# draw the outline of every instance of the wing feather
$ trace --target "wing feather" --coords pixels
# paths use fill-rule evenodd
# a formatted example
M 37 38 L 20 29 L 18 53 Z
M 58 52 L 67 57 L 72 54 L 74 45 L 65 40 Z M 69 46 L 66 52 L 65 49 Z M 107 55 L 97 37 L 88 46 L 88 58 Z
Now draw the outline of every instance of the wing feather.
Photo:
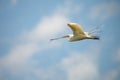
M 72 30 L 74 35 L 85 35 L 85 34 L 81 26 L 81 25 L 74 23 L 69 23 L 68 25 Z

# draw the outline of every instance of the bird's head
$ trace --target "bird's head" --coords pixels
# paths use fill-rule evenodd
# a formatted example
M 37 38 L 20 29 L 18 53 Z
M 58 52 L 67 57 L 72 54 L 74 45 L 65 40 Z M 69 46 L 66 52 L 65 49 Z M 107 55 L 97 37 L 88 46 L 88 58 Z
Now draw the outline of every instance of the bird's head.
M 69 38 L 69 39 L 73 37 L 73 34 L 69 34 L 65 36 L 62 37 L 65 38 Z

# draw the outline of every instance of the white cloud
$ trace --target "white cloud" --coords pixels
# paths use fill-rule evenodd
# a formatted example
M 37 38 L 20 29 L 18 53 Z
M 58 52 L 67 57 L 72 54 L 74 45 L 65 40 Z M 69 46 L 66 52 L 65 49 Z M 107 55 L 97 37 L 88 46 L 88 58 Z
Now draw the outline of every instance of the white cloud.
M 57 34 L 58 34 L 64 30 L 64 27 L 67 20 L 66 19 L 64 16 L 56 15 L 54 15 L 50 17 L 42 18 L 44 19 L 40 21 L 33 31 L 29 32 L 26 32 L 28 33 L 24 35 L 23 33 L 20 38 L 24 41 L 27 41 L 25 42 L 22 43 L 22 42 L 15 45 L 13 47 L 9 53 L 7 54 L 9 55 L 7 55 L 1 59 L 1 65 L 3 65 L 3 67 L 7 67 L 7 68 L 11 69 L 11 71 L 15 72 L 15 73 L 20 71 L 17 71 L 24 67 L 27 68 L 24 66 L 29 65 L 30 65 L 29 63 L 29 59 L 30 61 L 33 59 L 31 59 L 34 54 L 35 56 L 35 53 L 41 50 L 46 49 L 50 47 L 58 47 L 56 46 L 57 44 L 53 46 L 50 45 L 52 44 L 48 44 L 48 42 L 52 34 L 53 36 Z M 39 44 L 40 42 L 41 44 L 41 45 Z
M 30 38 L 31 39 L 42 40 L 49 39 L 49 38 L 54 36 L 58 34 L 64 30 L 66 25 L 68 21 L 65 16 L 59 15 L 60 14 L 57 15 L 55 14 L 49 17 L 44 17 L 43 20 L 40 21 L 40 23 L 38 23 L 37 27 L 31 32 L 28 34 L 28 40 Z
M 75 53 L 71 55 L 70 56 L 63 59 L 61 63 L 61 65 L 62 65 L 64 70 L 65 70 L 67 74 L 68 80 L 97 80 L 99 76 L 97 75 L 99 75 L 97 63 L 96 62 L 97 60 L 94 61 L 94 57 L 90 57 L 93 56 L 88 54 L 82 53 L 83 54 Z
M 49 39 L 55 36 L 56 36 L 64 31 L 66 25 L 69 21 L 66 17 L 66 15 L 72 14 L 72 12 L 67 11 L 68 9 L 67 7 L 65 11 L 62 11 L 58 9 L 55 10 L 53 14 L 42 18 L 38 23 L 33 29 L 33 30 L 25 32 L 20 35 L 18 35 L 19 37 L 20 38 L 15 41 L 19 43 L 17 43 L 13 44 L 11 49 L 8 53 L 8 54 L 1 58 L 0 59 L 0 65 L 2 65 L 0 69 L 2 70 L 7 69 L 5 70 L 11 71 L 9 72 L 14 74 L 12 75 L 23 74 L 28 73 L 29 75 L 29 72 L 38 73 L 33 71 L 42 70 L 35 68 L 33 64 L 37 64 L 39 62 L 34 60 L 32 57 L 37 53 L 42 54 L 41 52 L 42 50 L 46 50 L 51 47 L 57 48 L 57 46 L 60 46 L 60 43 L 57 42 L 52 45 L 48 43 Z M 49 72 L 49 74 L 45 74 L 50 70 L 50 72 L 53 72 L 50 69 L 48 71 L 44 70 L 45 71 L 42 71 L 43 75 L 47 78 L 51 76 Z M 12 0 L 13 3 L 16 4 L 16 0 Z M 67 6 L 63 6 L 59 9 L 62 9 Z M 76 12 L 78 9 L 77 7 Z M 72 8 L 74 8 L 73 6 Z
M 65 7 L 58 6 L 56 10 L 58 11 L 55 11 L 59 14 L 63 14 L 63 12 L 66 17 L 70 17 L 71 15 L 75 15 L 80 13 L 83 8 L 84 7 L 82 3 L 77 4 L 73 1 L 75 0 L 66 0 L 63 2 L 65 3 L 61 5 Z
M 59 67 L 57 66 L 53 65 L 55 66 L 49 66 L 49 68 L 41 68 L 34 70 L 34 74 L 37 75 L 35 76 L 41 78 L 43 80 L 50 80 L 48 79 L 55 80 L 66 80 L 64 78 L 64 74 L 59 73 L 60 69 L 56 69 Z
M 104 3 L 98 4 L 92 7 L 90 11 L 90 15 L 89 15 L 91 19 L 99 19 L 104 20 L 109 18 L 119 13 L 120 13 L 120 7 L 119 3 L 115 2 L 107 2 L 109 3 Z
M 26 45 L 22 44 L 20 45 L 14 46 L 12 50 L 11 48 L 11 50 L 8 54 L 8 55 L 0 59 L 1 62 L 0 63 L 2 66 L 2 67 L 11 71 L 11 73 L 16 74 L 20 71 L 22 70 L 20 69 L 24 70 L 29 63 L 28 63 L 30 58 L 38 49 L 37 45 L 33 44 L 28 44 Z

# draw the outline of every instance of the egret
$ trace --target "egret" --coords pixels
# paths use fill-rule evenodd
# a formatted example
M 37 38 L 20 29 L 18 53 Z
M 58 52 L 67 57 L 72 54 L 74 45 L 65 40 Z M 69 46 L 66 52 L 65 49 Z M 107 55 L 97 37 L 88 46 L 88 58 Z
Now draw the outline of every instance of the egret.
M 80 25 L 76 23 L 68 23 L 67 25 L 72 29 L 73 33 L 74 34 L 69 34 L 59 38 L 50 39 L 53 40 L 55 40 L 63 38 L 68 38 L 69 40 L 69 42 L 78 41 L 88 39 L 99 40 L 99 37 L 97 36 L 92 36 L 94 35 L 87 33 L 89 32 L 84 32 L 81 26 L 82 25 Z

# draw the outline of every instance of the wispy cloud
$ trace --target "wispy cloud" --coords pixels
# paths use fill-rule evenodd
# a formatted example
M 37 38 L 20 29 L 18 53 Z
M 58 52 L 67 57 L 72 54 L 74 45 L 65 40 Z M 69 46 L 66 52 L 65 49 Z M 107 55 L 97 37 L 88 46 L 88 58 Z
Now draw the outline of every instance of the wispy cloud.
M 98 68 L 96 62 L 89 57 L 87 53 L 87 55 L 85 54 L 77 54 L 79 53 L 75 54 L 76 53 L 73 54 L 69 57 L 63 59 L 62 61 L 62 65 L 67 74 L 68 80 L 94 80 L 98 79 Z
M 73 13 L 67 9 L 69 9 L 69 7 L 65 8 L 67 10 L 61 11 L 66 6 L 64 5 L 55 10 L 52 15 L 47 16 L 43 17 L 42 18 L 34 28 L 30 31 L 25 32 L 20 34 L 19 37 L 16 41 L 16 42 L 8 53 L 8 54 L 0 58 L 0 65 L 2 65 L 0 69 L 0 71 L 4 70 L 5 69 L 9 71 L 10 71 L 11 75 L 16 75 L 18 76 L 22 74 L 29 74 L 29 72 L 33 72 L 35 76 L 37 76 L 38 77 L 39 79 L 43 77 L 41 76 L 44 74 L 44 76 L 43 78 L 47 79 L 54 75 L 54 72 L 51 76 L 51 73 L 48 74 L 48 71 L 52 69 L 51 68 L 46 71 L 46 69 L 43 69 L 43 71 L 40 70 L 43 68 L 36 68 L 35 69 L 34 64 L 38 63 L 38 61 L 34 61 L 33 56 L 37 53 L 42 54 L 41 50 L 46 50 L 51 47 L 55 47 L 59 46 L 59 43 L 53 43 L 55 44 L 51 46 L 48 42 L 50 38 L 55 36 L 63 32 L 67 23 L 69 22 L 69 19 L 67 19 L 66 15 L 69 15 Z M 12 0 L 13 4 L 16 4 L 16 0 Z M 40 71 L 42 73 L 34 72 L 36 71 Z M 75 10 L 78 11 L 78 8 Z M 30 77 L 29 75 L 28 79 Z M 38 76 L 36 75 L 39 75 L 39 77 Z
M 24 66 L 26 63 L 28 66 L 29 61 L 31 58 L 36 52 L 36 51 L 40 50 L 39 51 L 42 49 L 47 49 L 49 47 L 49 43 L 48 45 L 46 44 L 42 44 L 43 43 L 45 42 L 48 43 L 49 39 L 50 38 L 52 34 L 50 33 L 54 33 L 54 35 L 58 34 L 59 32 L 63 30 L 65 25 L 63 24 L 66 23 L 67 20 L 66 19 L 64 16 L 54 15 L 53 16 L 44 18 L 42 19 L 44 20 L 40 21 L 33 31 L 29 32 L 26 32 L 28 33 L 24 35 L 23 33 L 20 38 L 23 38 L 21 39 L 25 42 L 21 43 L 23 42 L 18 43 L 15 45 L 13 47 L 9 53 L 7 54 L 9 55 L 7 55 L 1 59 L 2 63 L 1 61 L 1 65 L 3 65 L 3 66 L 13 70 L 16 71 L 18 71 L 15 69 L 19 69 L 17 70 L 21 69 L 21 66 Z M 39 44 L 37 43 L 41 43 L 41 45 L 41 47 Z M 42 46 L 43 45 L 45 46 Z
M 115 80 L 115 79 L 118 75 L 118 71 L 120 71 L 120 69 L 116 69 L 109 72 L 103 77 L 101 79 L 101 76 L 99 70 L 98 62 L 100 50 L 102 48 L 97 47 L 102 45 L 98 45 L 96 46 L 95 44 L 89 45 L 87 43 L 87 47 L 89 47 L 89 49 L 85 49 L 88 51 L 82 52 L 83 50 L 80 52 L 71 50 L 63 52 L 64 53 L 70 53 L 66 56 L 61 57 L 63 58 L 58 57 L 60 58 L 56 64 L 50 64 L 51 65 L 46 68 L 43 64 L 42 66 L 40 62 L 42 62 L 49 65 L 48 63 L 47 63 L 41 59 L 35 59 L 42 56 L 40 55 L 43 54 L 50 56 L 45 53 L 49 49 L 53 51 L 58 48 L 63 50 L 63 47 L 61 47 L 61 42 L 54 41 L 51 46 L 50 42 L 49 44 L 49 39 L 59 35 L 60 34 L 64 33 L 64 32 L 66 24 L 67 23 L 71 21 L 67 18 L 69 15 L 78 14 L 83 9 L 83 5 L 82 4 L 78 5 L 74 4 L 71 0 L 66 0 L 65 4 L 61 6 L 62 5 L 59 6 L 53 11 L 51 15 L 50 14 L 42 17 L 38 23 L 32 28 L 34 29 L 25 32 L 21 32 L 21 35 L 18 35 L 18 37 L 16 40 L 15 44 L 13 44 L 10 51 L 5 55 L 1 57 L 0 58 L 0 78 L 1 80 L 8 80 L 9 76 L 6 77 L 6 74 L 11 76 L 15 78 L 15 75 L 17 78 L 22 77 L 22 80 L 32 80 L 30 79 L 39 80 L 49 80 L 47 79 L 56 80 L 99 80 L 99 78 L 102 80 L 107 80 L 111 79 Z M 119 13 L 119 4 L 114 2 L 109 2 L 111 3 L 105 3 L 96 5 L 91 8 L 90 15 L 89 15 L 91 19 L 103 19 L 101 20 L 107 19 L 116 14 Z M 17 4 L 17 0 L 11 0 L 12 4 L 16 5 Z M 119 55 L 120 51 L 120 50 L 118 50 L 117 57 L 118 62 L 120 57 Z M 106 43 L 109 43 L 108 39 L 107 41 L 106 39 Z M 41 54 L 38 56 L 36 55 Z M 101 46 L 106 45 L 103 43 L 104 45 Z M 45 58 L 47 57 L 42 57 Z M 53 60 L 56 61 L 58 60 Z M 3 75 L 2 79 L 1 78 Z
M 91 19 L 96 19 L 105 20 L 115 15 L 120 13 L 120 7 L 119 3 L 115 2 L 107 2 L 109 3 L 104 3 L 98 4 L 92 7 L 90 11 L 90 15 L 89 15 Z
M 42 40 L 48 39 L 54 35 L 54 36 L 58 34 L 64 30 L 66 28 L 64 28 L 66 25 L 67 21 L 68 21 L 66 17 L 61 15 L 55 15 L 57 14 L 53 15 L 49 17 L 44 17 L 40 22 L 39 24 L 38 22 L 38 24 L 34 30 L 27 35 L 28 37 L 29 38 L 39 40 L 39 39 Z
M 98 58 L 99 53 L 99 49 L 101 48 L 96 47 L 97 50 L 95 52 L 95 50 L 91 48 L 91 49 L 88 53 L 87 51 L 79 53 L 80 52 L 74 52 L 70 55 L 62 59 L 61 64 L 61 65 L 64 71 L 65 69 L 67 76 L 68 79 L 66 80 L 99 80 L 100 75 L 99 72 L 98 62 L 99 56 Z M 95 53 L 97 54 L 94 54 Z

